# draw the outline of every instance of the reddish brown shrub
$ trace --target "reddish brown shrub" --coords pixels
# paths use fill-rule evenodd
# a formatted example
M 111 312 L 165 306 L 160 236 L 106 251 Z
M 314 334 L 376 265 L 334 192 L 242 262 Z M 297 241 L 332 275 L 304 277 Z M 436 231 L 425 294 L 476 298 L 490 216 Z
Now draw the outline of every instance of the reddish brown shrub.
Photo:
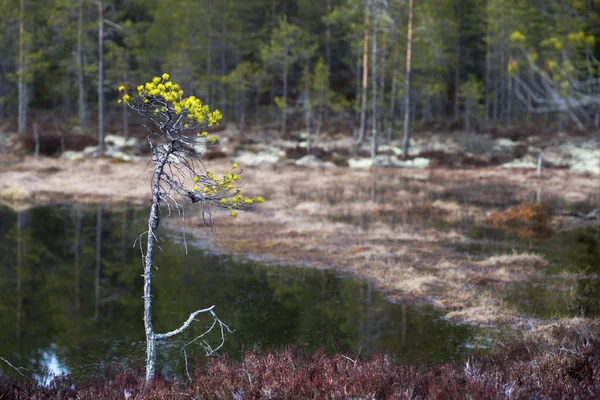
M 57 377 L 47 386 L 41 386 L 34 378 L 0 375 L 0 399 L 122 399 L 126 398 L 161 399 L 365 399 L 461 399 L 465 398 L 488 399 L 520 399 L 541 398 L 564 399 L 596 399 L 600 397 L 600 354 L 597 343 L 589 339 L 573 342 L 573 347 L 566 349 L 567 338 L 556 345 L 550 345 L 539 338 L 510 345 L 489 356 L 474 356 L 468 360 L 455 361 L 432 367 L 419 367 L 408 364 L 397 365 L 390 357 L 379 355 L 354 361 L 341 355 L 328 356 L 322 352 L 305 352 L 289 349 L 264 354 L 248 353 L 242 360 L 216 359 L 205 364 L 192 360 L 191 380 L 187 382 L 165 379 L 159 376 L 150 387 L 145 385 L 142 368 L 110 367 L 102 377 L 73 385 L 68 377 Z

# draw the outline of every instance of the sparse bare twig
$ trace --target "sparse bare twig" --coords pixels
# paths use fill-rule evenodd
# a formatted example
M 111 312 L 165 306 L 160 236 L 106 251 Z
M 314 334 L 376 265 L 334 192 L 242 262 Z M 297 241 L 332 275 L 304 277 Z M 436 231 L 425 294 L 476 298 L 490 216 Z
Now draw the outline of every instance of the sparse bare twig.
M 3 357 L 0 357 L 0 360 L 4 361 L 7 364 L 12 368 L 18 373 L 22 376 L 26 376 L 20 371 L 23 370 L 28 370 L 27 368 L 23 367 L 17 367 L 15 366 Z

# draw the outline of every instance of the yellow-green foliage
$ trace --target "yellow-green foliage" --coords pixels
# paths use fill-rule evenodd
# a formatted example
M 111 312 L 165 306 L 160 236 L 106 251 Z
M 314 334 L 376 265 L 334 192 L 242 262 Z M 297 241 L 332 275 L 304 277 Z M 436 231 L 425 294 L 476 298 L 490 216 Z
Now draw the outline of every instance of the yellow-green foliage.
M 558 39 L 554 37 L 551 37 L 551 38 L 543 40 L 541 43 L 542 47 L 548 47 L 553 48 L 556 50 L 560 50 L 564 47 L 563 46 L 562 42 Z
M 143 114 L 147 114 L 151 113 L 157 116 L 171 114 L 183 117 L 175 124 L 168 127 L 175 130 L 184 130 L 193 129 L 206 124 L 210 127 L 217 125 L 222 118 L 222 116 L 219 110 L 211 111 L 208 105 L 203 104 L 202 101 L 194 96 L 184 97 L 184 92 L 178 84 L 174 83 L 169 80 L 169 74 L 165 73 L 160 77 L 155 77 L 150 81 L 142 85 L 137 86 L 137 95 L 132 96 L 127 93 L 125 86 L 121 85 L 118 90 L 125 93 L 118 102 L 128 104 L 135 110 Z M 133 102 L 137 104 L 130 104 Z
M 194 138 L 181 133 L 191 130 L 201 130 L 196 136 L 214 145 L 218 139 L 214 136 L 208 137 L 208 133 L 204 128 L 216 126 L 223 117 L 218 110 L 210 110 L 210 107 L 194 96 L 184 97 L 184 93 L 179 85 L 169 80 L 169 74 L 165 73 L 160 77 L 155 77 L 150 81 L 142 85 L 137 86 L 137 94 L 131 95 L 127 93 L 127 88 L 123 85 L 119 86 L 118 90 L 124 93 L 118 102 L 127 104 L 133 110 L 152 119 L 165 137 L 172 143 L 181 142 L 179 146 L 171 144 L 171 153 L 175 154 L 179 151 L 185 151 L 185 146 L 194 146 Z M 223 175 L 218 177 L 208 170 L 201 174 L 189 168 L 194 185 L 189 189 L 178 181 L 171 183 L 178 192 L 196 202 L 229 210 L 231 217 L 237 218 L 238 214 L 236 210 L 246 210 L 264 202 L 262 197 L 251 198 L 243 196 L 238 185 L 241 171 L 235 162 L 230 169 L 225 171 Z
M 521 43 L 525 41 L 526 37 L 522 33 L 518 31 L 513 31 L 515 32 L 511 33 L 510 38 L 511 41 L 517 43 Z

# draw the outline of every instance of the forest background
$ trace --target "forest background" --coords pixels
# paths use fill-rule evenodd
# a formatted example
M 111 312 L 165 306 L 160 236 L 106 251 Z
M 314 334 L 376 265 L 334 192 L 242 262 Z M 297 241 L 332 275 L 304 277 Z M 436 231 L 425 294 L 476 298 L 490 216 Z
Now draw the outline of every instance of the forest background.
M 0 120 L 18 120 L 15 131 L 30 132 L 35 121 L 57 119 L 67 123 L 72 131 L 80 130 L 103 139 L 105 126 L 123 123 L 122 128 L 127 137 L 130 122 L 124 108 L 116 104 L 118 84 L 134 85 L 167 70 L 187 94 L 195 95 L 223 113 L 226 122 L 236 121 L 242 132 L 256 124 L 274 123 L 283 138 L 292 130 L 306 126 L 318 132 L 331 121 L 345 121 L 359 142 L 380 133 L 379 141 L 399 138 L 408 121 L 451 120 L 463 122 L 465 129 L 483 131 L 490 127 L 536 121 L 570 123 L 582 132 L 599 126 L 600 104 L 597 97 L 599 69 L 597 64 L 600 4 L 598 0 L 437 0 L 420 1 L 404 0 L 163 0 L 5 0 L 0 3 Z

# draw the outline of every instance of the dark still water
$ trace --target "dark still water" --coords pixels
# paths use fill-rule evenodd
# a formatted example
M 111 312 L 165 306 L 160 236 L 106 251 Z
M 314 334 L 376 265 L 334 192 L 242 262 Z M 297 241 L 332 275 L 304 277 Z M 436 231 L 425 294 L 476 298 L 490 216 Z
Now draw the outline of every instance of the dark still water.
M 142 264 L 139 246 L 133 246 L 136 237 L 145 230 L 144 211 L 114 210 L 74 206 L 42 207 L 16 212 L 0 205 L 0 356 L 34 375 L 46 366 L 56 373 L 71 373 L 75 378 L 100 374 L 103 365 L 143 356 L 144 346 L 142 291 Z M 221 352 L 236 357 L 248 350 L 268 350 L 277 346 L 294 345 L 310 349 L 323 349 L 328 352 L 341 351 L 348 355 L 386 352 L 395 355 L 398 361 L 437 362 L 463 356 L 475 345 L 486 345 L 487 341 L 480 329 L 449 324 L 430 308 L 389 303 L 368 283 L 342 277 L 331 271 L 267 265 L 209 253 L 194 245 L 189 236 L 186 256 L 181 234 L 163 229 L 162 252 L 158 252 L 153 292 L 155 330 L 160 333 L 178 328 L 192 311 L 215 304 L 217 315 L 236 332 L 228 336 Z M 182 345 L 203 332 L 211 321 L 205 317 L 184 334 L 159 346 L 159 368 L 169 375 L 181 375 L 183 371 Z M 15 373 L 5 362 L 0 361 L 0 371 Z M 202 354 L 202 348 L 191 346 L 187 351 Z M 219 336 L 207 339 L 217 345 Z

